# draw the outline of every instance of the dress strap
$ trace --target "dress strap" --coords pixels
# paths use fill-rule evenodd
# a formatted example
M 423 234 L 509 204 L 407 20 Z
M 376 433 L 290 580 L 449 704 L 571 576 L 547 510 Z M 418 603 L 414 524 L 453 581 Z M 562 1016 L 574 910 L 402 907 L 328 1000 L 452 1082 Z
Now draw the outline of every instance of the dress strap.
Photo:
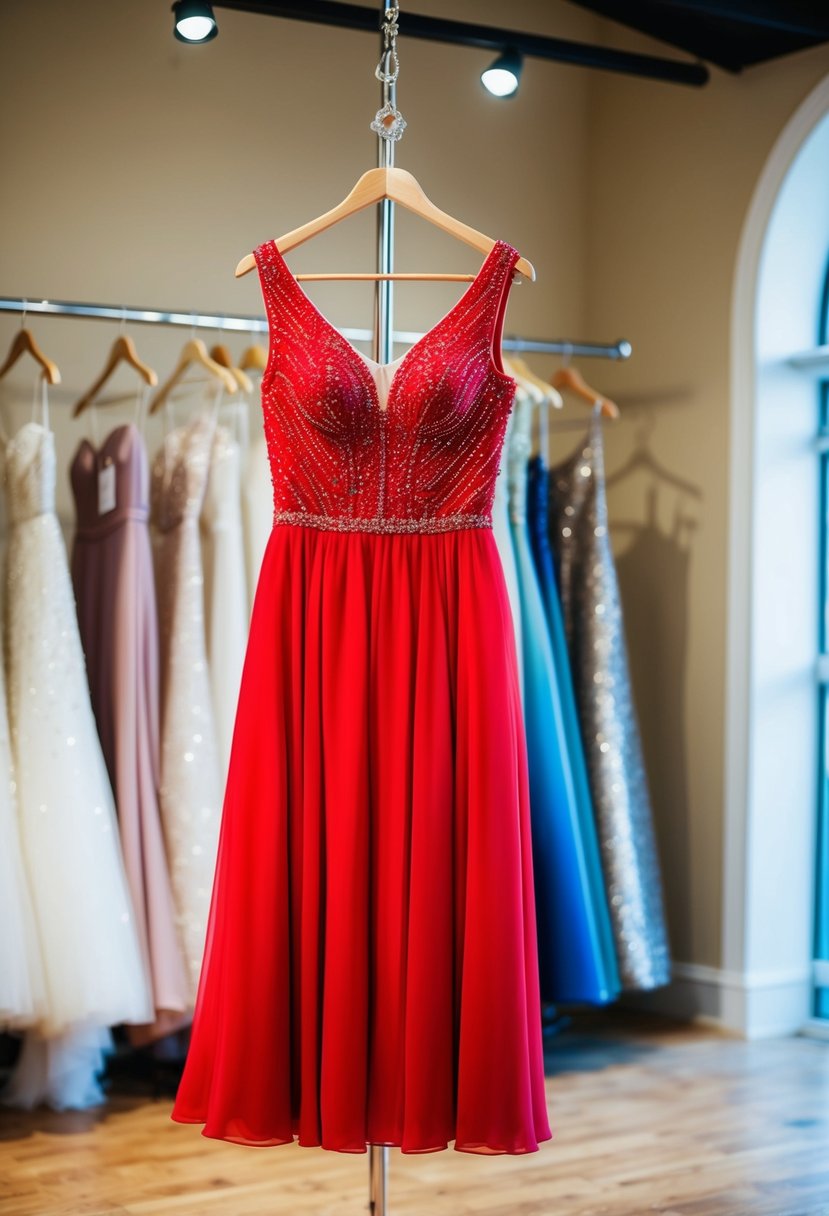
M 274 240 L 270 240 L 254 248 L 253 255 L 256 263 L 260 281 L 260 287 L 267 317 L 269 342 L 268 357 L 261 381 L 266 383 L 272 370 L 279 326 L 280 311 L 284 311 L 285 302 L 280 285 L 281 277 L 282 260 Z
M 147 415 L 147 409 L 150 393 L 150 386 L 142 382 L 136 395 L 134 419 L 134 424 L 139 433 L 143 434 L 145 424 Z
M 36 381 L 33 389 L 31 421 L 38 421 L 37 414 L 40 413 L 39 421 L 45 431 L 50 429 L 47 380 L 45 376 L 41 374 Z
M 499 372 L 504 373 L 501 349 L 505 316 L 511 286 L 514 279 L 515 266 L 520 257 L 518 251 L 505 242 L 501 242 L 501 255 L 498 259 L 493 277 L 494 294 L 496 303 L 492 327 L 491 346 L 491 356 L 494 365 Z

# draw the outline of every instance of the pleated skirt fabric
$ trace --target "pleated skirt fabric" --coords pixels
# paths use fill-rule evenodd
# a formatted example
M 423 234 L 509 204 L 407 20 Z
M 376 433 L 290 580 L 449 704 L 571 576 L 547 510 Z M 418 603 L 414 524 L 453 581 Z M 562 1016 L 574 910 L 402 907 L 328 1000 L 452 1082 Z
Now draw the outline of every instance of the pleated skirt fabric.
M 379 1143 L 421 1153 L 445 1148 L 488 1153 L 529 1153 L 551 1135 L 545 1104 L 527 771 L 515 645 L 506 586 L 492 532 L 488 528 L 415 535 L 325 531 L 303 526 L 276 526 L 268 542 L 256 596 L 231 755 L 206 948 L 189 1053 L 172 1118 L 205 1124 L 204 1135 L 251 1145 L 299 1144 L 355 1153 Z

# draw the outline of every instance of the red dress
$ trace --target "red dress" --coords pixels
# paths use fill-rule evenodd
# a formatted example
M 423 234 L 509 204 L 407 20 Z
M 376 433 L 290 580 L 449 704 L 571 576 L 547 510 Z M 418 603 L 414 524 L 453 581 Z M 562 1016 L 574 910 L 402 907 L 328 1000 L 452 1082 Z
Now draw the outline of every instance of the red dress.
M 326 321 L 296 282 L 272 241 L 255 250 L 271 332 L 262 398 L 276 509 L 255 600 L 234 735 L 205 953 L 188 1057 L 172 1115 L 176 1121 L 204 1123 L 206 1136 L 252 1145 L 299 1144 L 356 1153 L 377 1142 L 420 1153 L 445 1148 L 492 1153 L 526 1153 L 550 1136 L 545 1103 L 526 760 L 511 609 L 491 525 L 491 503 L 515 383 L 499 367 L 500 333 L 517 252 L 498 241 L 461 299 L 440 322 L 388 370 L 371 364 Z M 376 380 L 394 370 L 384 410 Z

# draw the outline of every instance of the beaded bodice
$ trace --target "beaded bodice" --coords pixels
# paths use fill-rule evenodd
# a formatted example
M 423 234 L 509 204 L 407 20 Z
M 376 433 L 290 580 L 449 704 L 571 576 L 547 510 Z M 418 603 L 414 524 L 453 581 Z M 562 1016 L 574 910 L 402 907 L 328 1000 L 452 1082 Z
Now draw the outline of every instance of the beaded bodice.
M 7 503 L 10 520 L 17 524 L 55 511 L 56 463 L 54 434 L 47 428 L 34 420 L 24 424 L 12 439 L 7 442 L 5 452 L 5 476 Z
M 471 527 L 491 527 L 491 510 L 505 428 L 513 401 L 514 381 L 500 368 L 498 352 L 509 285 L 518 253 L 504 242 L 495 242 L 476 277 L 456 305 L 400 359 L 384 368 L 365 358 L 328 322 L 302 291 L 272 240 L 255 250 L 269 322 L 271 351 L 262 383 L 262 403 L 274 494 L 274 522 L 343 531 L 396 532 L 439 532 Z

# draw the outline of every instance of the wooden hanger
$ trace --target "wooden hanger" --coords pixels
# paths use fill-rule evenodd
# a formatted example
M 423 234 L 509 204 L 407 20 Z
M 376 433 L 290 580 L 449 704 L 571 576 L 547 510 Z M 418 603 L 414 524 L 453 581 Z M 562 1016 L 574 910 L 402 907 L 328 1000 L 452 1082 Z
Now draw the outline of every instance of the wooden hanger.
M 211 358 L 202 339 L 191 339 L 184 345 L 175 369 L 154 396 L 149 408 L 149 414 L 156 413 L 166 401 L 172 391 L 180 382 L 191 366 L 198 365 L 207 370 L 211 376 L 221 382 L 226 392 L 233 395 L 237 390 L 237 382 L 231 372 Z
M 95 400 L 120 363 L 124 362 L 135 369 L 148 386 L 155 387 L 158 382 L 157 373 L 139 358 L 132 339 L 126 335 L 119 335 L 112 345 L 106 365 L 98 378 L 90 388 L 76 403 L 72 412 L 72 417 L 76 418 Z
M 594 406 L 601 403 L 601 411 L 602 415 L 614 420 L 619 419 L 620 413 L 617 405 L 611 400 L 595 390 L 587 384 L 577 369 L 571 366 L 566 366 L 558 369 L 550 380 L 553 387 L 560 390 L 569 389 L 584 400 Z
M 417 214 L 435 226 L 475 248 L 486 256 L 497 242 L 446 213 L 430 201 L 412 174 L 398 167 L 371 169 L 362 175 L 345 199 L 331 210 L 282 236 L 276 242 L 279 252 L 284 254 L 346 218 L 372 205 L 388 199 Z M 475 276 L 418 273 L 385 275 L 375 274 L 329 274 L 297 276 L 302 279 L 410 279 L 434 281 L 468 281 Z M 235 273 L 239 278 L 254 268 L 256 263 L 252 254 L 247 254 L 237 265 Z M 516 270 L 532 282 L 536 277 L 532 263 L 521 257 L 516 265 Z
M 228 369 L 233 376 L 239 389 L 243 392 L 248 394 L 252 392 L 253 386 L 251 381 L 243 369 L 234 365 L 232 357 L 227 346 L 223 344 L 215 344 L 210 351 L 210 357 L 216 361 L 219 365 Z
M 544 395 L 545 402 L 554 408 L 563 409 L 563 400 L 557 389 L 550 383 L 539 376 L 533 371 L 522 357 L 511 355 L 509 361 L 511 365 L 521 378 L 536 386 Z
M 551 462 L 549 417 L 549 407 L 560 409 L 563 405 L 563 401 L 559 393 L 551 384 L 534 374 L 523 359 L 513 355 L 502 359 L 505 370 L 514 377 L 519 385 L 537 406 L 544 406 L 548 408 L 534 411 L 532 422 L 532 451 L 542 453 L 549 468 Z
M 547 393 L 540 388 L 533 380 L 525 377 L 518 367 L 515 360 L 502 355 L 502 361 L 505 371 L 517 381 L 520 388 L 530 397 L 534 404 L 539 405 L 544 404 L 547 400 Z
M 0 368 L 0 379 L 4 377 L 17 361 L 25 353 L 29 353 L 42 368 L 42 375 L 48 384 L 57 386 L 61 381 L 60 372 L 56 364 L 42 352 L 30 330 L 26 328 L 21 328 L 16 335 L 12 343 L 5 361 Z
M 246 371 L 251 370 L 259 372 L 264 372 L 267 366 L 268 352 L 267 347 L 261 344 L 253 344 L 245 349 L 241 357 L 238 365 L 240 369 Z

